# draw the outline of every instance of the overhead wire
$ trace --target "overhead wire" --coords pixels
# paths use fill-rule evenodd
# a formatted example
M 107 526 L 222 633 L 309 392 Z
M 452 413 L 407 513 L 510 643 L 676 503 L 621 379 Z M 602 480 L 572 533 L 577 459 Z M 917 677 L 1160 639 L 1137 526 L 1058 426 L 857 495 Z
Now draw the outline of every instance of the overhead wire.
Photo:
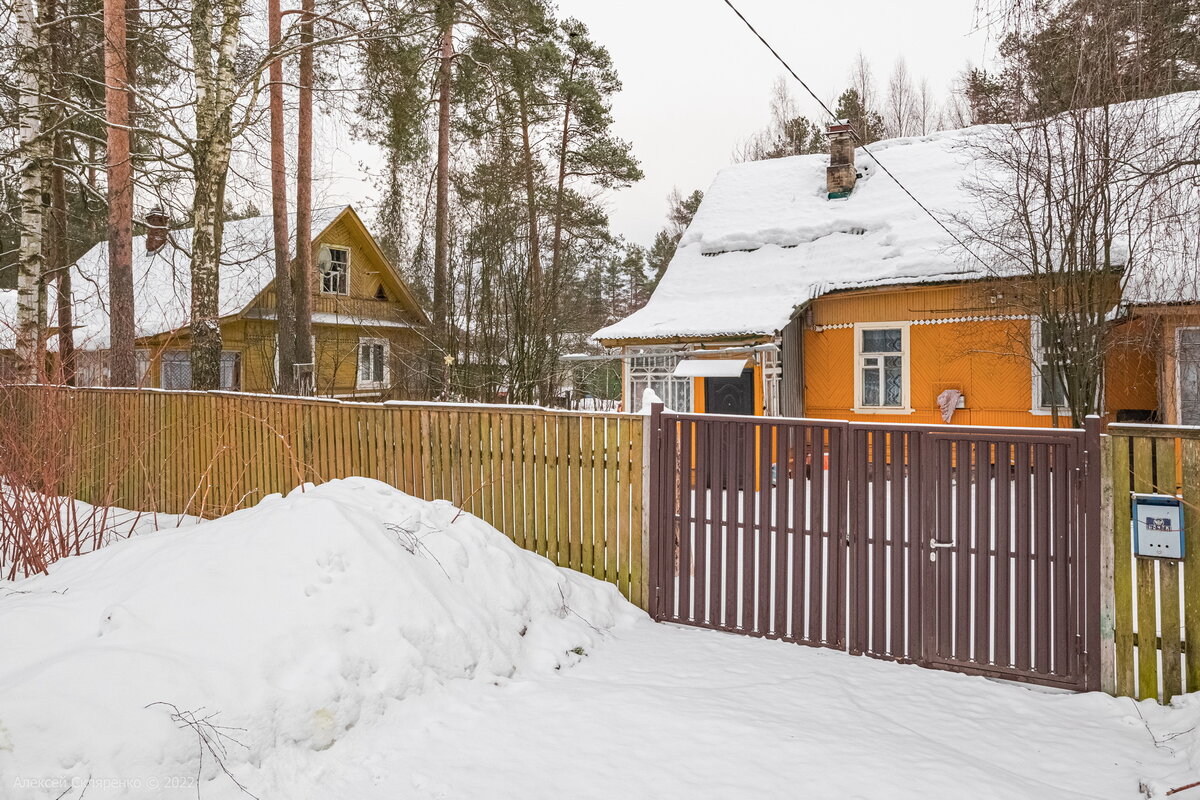
M 991 270 L 990 265 L 972 249 L 907 188 L 885 164 L 860 140 L 859 146 L 896 184 L 916 205 L 961 247 L 987 269 Z M 754 26 L 730 0 L 723 0 L 725 3 L 786 70 L 818 104 L 834 123 L 840 121 L 836 115 L 828 106 L 809 86 L 761 33 Z M 855 138 L 859 138 L 856 131 Z

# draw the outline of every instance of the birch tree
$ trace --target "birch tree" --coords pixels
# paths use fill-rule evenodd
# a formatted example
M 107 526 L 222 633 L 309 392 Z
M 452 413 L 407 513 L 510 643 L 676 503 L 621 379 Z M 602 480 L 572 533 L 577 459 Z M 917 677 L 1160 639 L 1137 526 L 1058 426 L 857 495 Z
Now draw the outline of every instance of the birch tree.
M 243 0 L 194 0 L 190 18 L 190 38 L 196 89 L 195 116 L 195 138 L 192 149 L 192 173 L 194 186 L 191 273 L 191 363 L 193 387 L 199 389 L 218 389 L 220 384 L 221 333 L 219 323 L 219 268 L 223 231 L 226 181 L 233 141 L 233 115 L 238 98 L 236 65 Z
M 18 22 L 17 47 L 18 114 L 20 157 L 20 233 L 18 259 L 16 355 L 21 379 L 32 383 L 42 379 L 44 370 L 41 354 L 44 337 L 45 307 L 44 282 L 44 221 L 43 190 L 44 168 L 48 159 L 47 141 L 42 128 L 41 112 L 45 99 L 44 86 L 48 71 L 44 58 L 46 49 L 33 0 L 17 0 L 15 7 Z

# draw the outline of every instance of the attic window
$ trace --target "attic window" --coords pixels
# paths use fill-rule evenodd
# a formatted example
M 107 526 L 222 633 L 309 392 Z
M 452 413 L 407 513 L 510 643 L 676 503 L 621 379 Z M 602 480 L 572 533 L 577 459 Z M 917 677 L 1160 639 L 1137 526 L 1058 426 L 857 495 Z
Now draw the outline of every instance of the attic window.
M 389 299 L 387 293 L 383 285 L 381 283 L 374 295 L 375 300 L 388 301 Z
M 350 254 L 349 250 L 344 248 L 327 247 L 322 249 L 322 256 L 320 261 L 321 283 L 321 293 L 347 295 L 349 291 L 349 266 Z

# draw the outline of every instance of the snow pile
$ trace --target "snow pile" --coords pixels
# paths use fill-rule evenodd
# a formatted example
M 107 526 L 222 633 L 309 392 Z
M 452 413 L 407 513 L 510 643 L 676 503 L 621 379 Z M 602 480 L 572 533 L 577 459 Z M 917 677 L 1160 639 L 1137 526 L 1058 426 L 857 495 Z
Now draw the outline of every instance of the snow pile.
M 0 784 L 9 798 L 57 796 L 50 788 L 91 780 L 87 797 L 130 796 L 138 780 L 142 791 L 200 774 L 201 797 L 236 795 L 235 780 L 253 791 L 264 767 L 277 768 L 331 748 L 351 729 L 369 727 L 396 701 L 458 679 L 501 682 L 517 673 L 542 674 L 580 661 L 614 627 L 640 615 L 611 586 L 564 570 L 517 547 L 491 526 L 443 501 L 426 503 L 373 480 L 349 479 L 266 499 L 257 506 L 198 526 L 129 539 L 96 552 L 57 563 L 48 575 L 0 587 L 0 627 L 8 644 L 0 653 Z

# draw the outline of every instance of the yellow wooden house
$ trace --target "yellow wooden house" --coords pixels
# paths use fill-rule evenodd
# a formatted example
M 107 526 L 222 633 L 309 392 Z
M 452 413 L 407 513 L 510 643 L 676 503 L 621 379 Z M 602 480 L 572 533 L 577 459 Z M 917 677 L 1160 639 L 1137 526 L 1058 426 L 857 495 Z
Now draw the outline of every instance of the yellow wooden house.
M 869 155 L 837 141 L 847 133 L 833 132 L 832 156 L 813 155 L 739 164 L 719 172 L 651 298 L 643 308 L 593 334 L 624 361 L 624 408 L 639 410 L 645 388 L 652 388 L 668 407 L 679 411 L 780 415 L 897 423 L 943 423 L 1000 426 L 1070 425 L 1070 418 L 1041 347 L 1042 322 L 1029 312 L 1034 285 L 1017 277 L 1001 279 L 961 253 L 949 231 L 928 215 Z M 1103 409 L 1110 420 L 1200 423 L 1200 284 L 1194 264 L 1190 276 L 1149 297 L 1121 292 L 1135 284 L 1113 274 L 1112 323 L 1104 373 Z M 971 206 L 962 179 L 972 169 L 968 130 L 874 143 L 869 149 L 944 221 Z
M 317 268 L 311 288 L 314 354 L 314 385 L 318 396 L 370 399 L 408 398 L 418 392 L 428 320 L 407 283 L 384 254 L 351 205 L 313 210 L 313 259 Z M 226 222 L 221 261 L 219 303 L 222 346 L 221 389 L 272 393 L 276 380 L 276 299 L 272 217 L 268 215 Z M 170 389 L 190 389 L 189 333 L 190 279 L 187 249 L 191 240 L 191 229 L 167 230 L 165 218 L 151 213 L 149 234 L 134 239 L 135 323 L 142 386 Z M 80 385 L 106 384 L 105 353 L 108 345 L 107 282 L 107 243 L 101 242 L 76 262 L 73 288 Z M 294 232 L 294 214 L 288 228 Z

